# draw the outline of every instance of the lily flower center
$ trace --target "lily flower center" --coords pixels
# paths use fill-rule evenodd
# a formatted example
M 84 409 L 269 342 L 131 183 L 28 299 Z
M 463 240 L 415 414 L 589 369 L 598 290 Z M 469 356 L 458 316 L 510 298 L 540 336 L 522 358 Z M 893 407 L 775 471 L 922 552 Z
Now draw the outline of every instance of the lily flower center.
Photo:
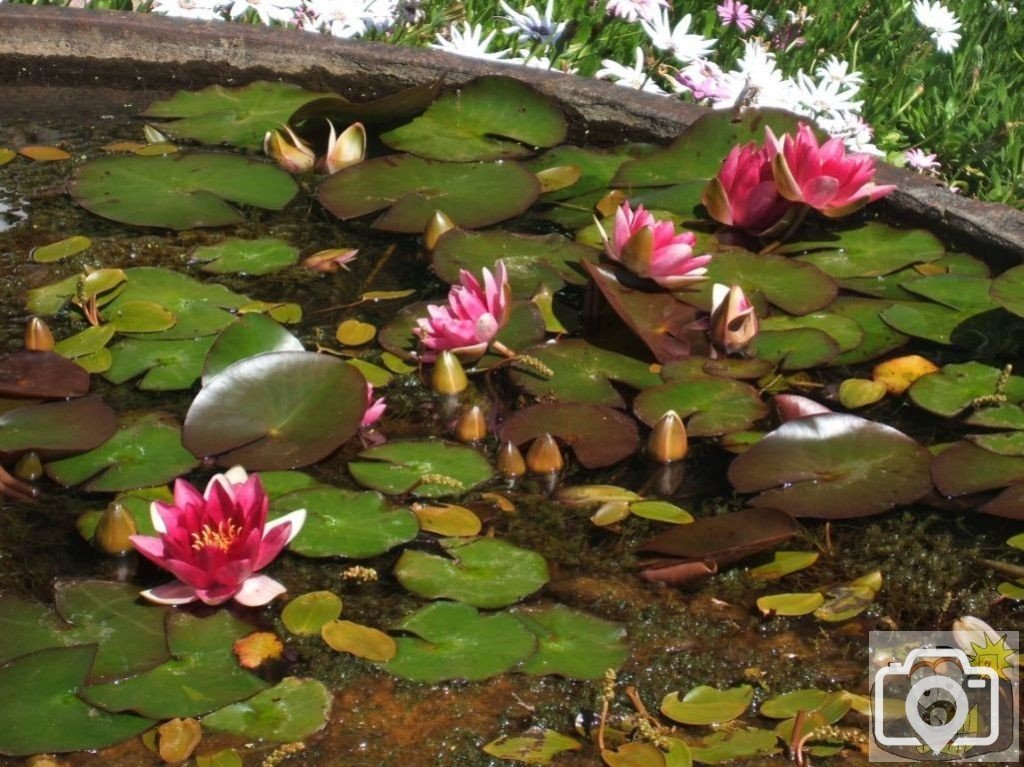
M 221 521 L 214 530 L 209 524 L 204 525 L 200 531 L 190 534 L 193 540 L 192 548 L 198 551 L 208 548 L 215 548 L 226 552 L 241 532 L 241 527 L 227 521 Z

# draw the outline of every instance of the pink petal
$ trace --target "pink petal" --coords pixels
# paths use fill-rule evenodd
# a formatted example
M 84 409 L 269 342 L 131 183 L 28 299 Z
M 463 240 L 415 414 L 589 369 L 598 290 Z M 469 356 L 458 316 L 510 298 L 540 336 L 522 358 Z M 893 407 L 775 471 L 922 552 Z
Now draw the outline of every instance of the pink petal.
M 274 579 L 264 575 L 256 575 L 247 579 L 240 590 L 234 595 L 234 599 L 241 604 L 252 607 L 265 605 L 278 596 L 286 592 L 286 588 Z
M 190 603 L 198 599 L 195 589 L 178 581 L 173 582 L 140 592 L 143 597 L 157 604 L 177 605 Z
M 150 536 L 137 535 L 133 535 L 129 538 L 133 545 L 141 554 L 155 563 L 162 566 L 162 563 L 165 557 L 165 549 L 162 539 Z
M 292 525 L 283 546 L 291 542 L 300 532 L 306 520 L 307 513 L 305 509 L 300 509 L 291 512 L 266 524 L 263 535 L 265 543 L 268 534 L 275 529 L 286 524 Z
M 809 181 L 802 189 L 805 203 L 818 210 L 825 208 L 835 198 L 839 188 L 838 180 L 828 176 L 820 176 Z

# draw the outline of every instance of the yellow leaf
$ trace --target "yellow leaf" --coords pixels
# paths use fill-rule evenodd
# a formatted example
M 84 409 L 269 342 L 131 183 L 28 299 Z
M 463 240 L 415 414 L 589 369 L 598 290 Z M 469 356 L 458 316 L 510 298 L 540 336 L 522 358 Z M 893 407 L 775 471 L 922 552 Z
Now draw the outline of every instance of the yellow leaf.
M 4 165 L 12 160 L 16 157 L 16 153 L 8 148 L 0 147 L 0 165 Z
M 406 289 L 402 290 L 382 291 L 372 291 L 361 294 L 361 300 L 366 301 L 393 300 L 407 297 L 416 293 L 415 289 Z
M 346 620 L 336 620 L 324 625 L 321 631 L 321 635 L 325 642 L 333 649 L 340 652 L 346 652 L 365 659 L 377 662 L 385 662 L 391 660 L 397 652 L 397 647 L 393 638 L 376 629 Z
M 198 745 L 202 736 L 200 723 L 195 719 L 191 718 L 182 719 L 176 718 L 163 723 L 158 728 L 158 741 L 159 755 L 163 761 L 172 764 L 182 762 L 188 759 Z
M 236 641 L 233 646 L 233 651 L 238 658 L 241 666 L 251 669 L 258 667 L 268 660 L 275 660 L 280 658 L 284 649 L 282 642 L 275 634 L 268 632 L 255 632 Z
M 468 537 L 477 535 L 483 527 L 480 518 L 471 510 L 463 506 L 443 504 L 435 505 L 429 505 L 416 503 L 410 507 L 419 521 L 421 529 L 425 531 L 448 537 Z
M 63 150 L 56 147 L 48 146 L 31 145 L 22 147 L 18 150 L 20 154 L 35 161 L 40 162 L 60 161 L 70 159 L 70 154 Z
M 840 384 L 839 397 L 841 404 L 848 409 L 854 409 L 873 404 L 881 400 L 889 389 L 882 381 L 855 378 L 845 380 Z
M 872 376 L 874 380 L 883 384 L 889 392 L 895 395 L 903 394 L 917 379 L 925 375 L 938 371 L 938 367 L 930 361 L 918 355 L 909 355 L 882 362 L 875 366 Z
M 121 140 L 110 142 L 100 147 L 101 150 L 108 152 L 133 152 L 146 145 L 142 142 L 134 141 Z
M 345 345 L 354 346 L 359 346 L 367 343 L 373 340 L 376 335 L 377 331 L 376 327 L 371 324 L 362 322 L 358 320 L 350 319 L 342 322 L 338 327 L 336 333 L 336 337 L 339 342 Z
M 160 143 L 156 143 L 144 145 L 133 151 L 133 153 L 139 156 L 161 156 L 176 153 L 180 148 L 176 145 L 165 141 Z

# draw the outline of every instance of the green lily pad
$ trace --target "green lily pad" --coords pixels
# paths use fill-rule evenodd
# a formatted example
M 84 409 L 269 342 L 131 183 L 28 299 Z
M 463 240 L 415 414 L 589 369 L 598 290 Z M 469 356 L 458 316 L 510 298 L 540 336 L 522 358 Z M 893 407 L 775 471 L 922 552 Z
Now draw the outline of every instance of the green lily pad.
M 10 756 L 25 756 L 48 752 L 64 752 L 101 748 L 121 742 L 139 734 L 156 724 L 152 720 L 129 714 L 117 714 L 99 710 L 81 700 L 75 693 L 84 682 L 96 651 L 95 645 L 78 645 L 73 647 L 47 649 L 20 656 L 0 667 L 0 692 L 6 701 L 17 701 L 16 705 L 5 706 L 5 725 L 0 731 L 0 753 Z
M 311 92 L 291 84 L 276 82 L 257 81 L 242 87 L 228 88 L 216 85 L 197 91 L 181 90 L 170 98 L 153 102 L 143 113 L 144 117 L 177 118 L 172 122 L 160 124 L 160 129 L 179 139 L 190 139 L 207 144 L 229 144 L 243 149 L 261 150 L 266 132 L 278 129 L 303 105 L 332 94 Z
M 103 376 L 112 383 L 119 384 L 145 373 L 138 385 L 141 390 L 165 391 L 187 389 L 191 387 L 199 377 L 207 354 L 216 337 L 211 335 L 188 340 L 150 340 L 143 338 L 126 338 L 111 347 L 112 364 Z
M 662 700 L 660 710 L 664 715 L 677 722 L 690 725 L 705 725 L 720 724 L 737 718 L 748 708 L 753 698 L 753 688 L 749 685 L 741 685 L 732 689 L 720 690 L 707 686 L 699 686 L 692 689 L 680 699 L 679 693 L 671 693 Z
M 482 746 L 485 753 L 498 758 L 530 764 L 550 765 L 553 758 L 563 752 L 581 750 L 582 744 L 578 741 L 555 731 L 533 728 L 517 736 L 502 736 Z
M 644 205 L 649 211 L 656 210 L 669 212 L 681 218 L 683 222 L 690 221 L 698 221 L 703 218 L 698 212 L 698 208 L 702 203 L 702 195 L 707 181 L 700 179 L 665 187 L 636 189 L 630 195 L 630 200 L 634 207 L 640 204 Z M 701 253 L 706 246 L 702 232 L 696 232 L 698 239 L 697 253 Z
M 554 372 L 552 376 L 542 377 L 534 371 L 521 368 L 511 370 L 512 381 L 536 398 L 545 401 L 553 400 L 620 407 L 626 404 L 613 382 L 623 384 L 636 390 L 659 385 L 661 378 L 651 371 L 649 365 L 630 357 L 593 346 L 580 339 L 565 339 L 553 344 L 545 344 L 520 351 L 539 360 Z
M 801 711 L 809 712 L 814 711 L 821 707 L 829 695 L 826 691 L 814 688 L 808 688 L 781 694 L 765 700 L 760 707 L 758 713 L 763 716 L 775 719 L 784 719 L 795 716 Z
M 576 243 L 560 235 L 526 235 L 498 230 L 475 232 L 453 229 L 443 235 L 438 241 L 433 253 L 433 268 L 441 279 L 453 284 L 458 282 L 460 268 L 478 275 L 483 267 L 493 269 L 496 260 L 502 259 L 508 272 L 512 295 L 516 298 L 531 298 L 543 284 L 553 291 L 561 290 L 566 284 L 583 285 L 586 281 L 579 263 L 584 260 L 595 261 L 599 255 L 594 249 Z
M 752 505 L 781 509 L 795 516 L 808 516 L 835 519 L 878 514 L 895 506 L 913 502 L 931 490 L 930 453 L 911 438 L 891 427 L 846 414 L 829 413 L 801 418 L 783 424 L 733 461 L 728 472 L 729 480 L 738 492 L 759 492 Z
M 809 328 L 821 331 L 834 341 L 840 352 L 846 352 L 857 348 L 864 339 L 864 332 L 859 324 L 854 320 L 829 312 L 816 311 L 796 317 L 773 315 L 760 320 L 760 333 L 768 333 L 798 329 Z
M 428 599 L 446 598 L 483 608 L 503 607 L 518 601 L 542 587 L 550 579 L 547 564 L 543 556 L 495 538 L 448 538 L 438 541 L 451 559 L 412 549 L 404 551 L 395 566 L 394 574 L 402 586 L 418 596 Z
M 602 762 L 609 767 L 667 767 L 666 753 L 651 743 L 643 741 L 634 741 L 621 744 L 616 750 L 602 749 L 601 754 Z M 686 764 L 692 765 L 692 761 Z
M 973 411 L 964 419 L 964 423 L 975 426 L 1020 430 L 1024 430 L 1024 407 L 1018 404 L 1004 404 L 983 407 Z M 1012 376 L 1008 383 L 1013 381 Z
M 908 279 L 901 282 L 902 288 L 930 299 L 933 303 L 917 302 L 913 301 L 897 303 L 882 313 L 883 320 L 900 332 L 944 344 L 954 343 L 953 335 L 958 326 L 976 316 L 1000 307 L 988 293 L 992 281 L 986 278 L 949 274 L 922 278 Z
M 152 524 L 151 507 L 153 499 L 169 503 L 173 502 L 173 494 L 168 486 L 159 486 L 118 493 L 112 502 L 120 504 L 131 516 L 135 522 L 139 535 L 157 536 L 158 534 Z M 100 508 L 82 513 L 76 521 L 76 528 L 84 540 L 91 541 L 104 510 Z
M 373 224 L 374 228 L 393 232 L 422 233 L 436 211 L 441 210 L 459 227 L 476 228 L 500 222 L 524 212 L 538 197 L 541 188 L 534 174 L 515 162 L 481 163 L 448 163 L 429 160 L 409 155 L 399 155 L 372 159 L 345 168 L 324 180 L 318 190 L 319 201 L 334 215 L 345 220 L 387 209 Z
M 717 175 L 723 161 L 733 146 L 753 141 L 759 144 L 764 143 L 766 126 L 771 127 L 776 136 L 796 130 L 800 118 L 788 112 L 774 109 L 751 109 L 737 115 L 731 110 L 708 112 L 691 124 L 669 147 L 623 165 L 613 180 L 613 186 L 625 187 L 664 186 L 697 179 L 709 179 Z
M 993 299 L 1001 306 L 1007 310 L 1019 316 L 1024 317 L 1024 266 L 1017 266 L 1004 272 L 991 283 L 990 292 Z
M 500 441 L 509 441 L 519 446 L 545 434 L 558 438 L 571 448 L 580 464 L 587 468 L 597 468 L 611 465 L 632 455 L 639 448 L 639 434 L 635 422 L 623 413 L 605 406 L 573 403 L 540 403 L 520 410 L 509 417 L 500 427 Z
M 170 328 L 161 332 L 146 332 L 146 340 L 189 340 L 197 337 L 215 334 L 235 321 L 234 312 L 249 302 L 246 297 L 218 284 L 201 282 L 184 274 L 161 268 L 138 267 L 124 270 L 126 281 L 120 293 L 102 309 L 101 319 L 108 321 L 122 311 L 124 305 L 141 302 L 157 305 L 173 316 L 175 321 Z M 129 328 L 123 328 L 121 332 L 134 332 Z
M 91 450 L 106 441 L 116 430 L 116 414 L 98 397 L 92 396 L 65 401 L 29 405 L 9 410 L 0 415 L 0 452 L 17 452 L 29 450 L 78 451 Z
M 756 603 L 759 609 L 766 615 L 778 615 L 792 617 L 807 615 L 815 611 L 825 602 L 825 596 L 818 592 L 809 592 L 805 593 L 788 593 L 769 595 L 758 598 Z
M 749 353 L 777 365 L 782 369 L 788 371 L 819 367 L 827 364 L 840 353 L 839 343 L 825 331 L 809 327 L 802 327 L 786 330 L 760 331 L 748 348 Z
M 971 407 L 975 400 L 995 394 L 1002 371 L 979 362 L 946 365 L 940 370 L 917 379 L 908 391 L 910 399 L 918 406 L 935 414 L 949 418 L 955 417 Z M 1024 401 L 1024 378 L 1017 376 L 1009 376 L 1003 393 L 1012 405 Z
M 197 458 L 182 447 L 180 428 L 176 421 L 166 414 L 150 413 L 128 422 L 122 423 L 116 433 L 96 449 L 80 455 L 46 464 L 45 469 L 50 478 L 66 487 L 89 481 L 83 488 L 89 492 L 111 492 L 163 484 L 187 472 L 198 465 Z
M 412 494 L 432 498 L 462 494 L 492 477 L 493 470 L 486 458 L 472 448 L 435 439 L 393 441 L 366 450 L 359 454 L 361 460 L 349 463 L 348 468 L 353 477 L 362 485 L 390 495 Z
M 204 717 L 202 723 L 204 728 L 239 736 L 251 741 L 263 741 L 288 743 L 300 741 L 321 730 L 326 724 L 331 710 L 332 696 L 328 689 L 318 680 L 286 677 L 273 687 L 262 691 L 244 701 L 226 706 Z
M 674 504 L 662 501 L 636 501 L 628 504 L 630 514 L 642 518 L 674 524 L 691 524 L 694 520 L 693 515 Z
M 231 238 L 213 245 L 198 247 L 190 255 L 191 261 L 202 263 L 201 271 L 217 274 L 231 274 L 238 273 L 256 276 L 274 273 L 298 263 L 299 250 L 285 241 L 272 238 L 265 238 L 253 240 Z
M 826 622 L 839 622 L 847 620 L 860 614 L 875 601 L 876 591 L 868 587 L 848 585 L 835 587 L 827 591 L 829 599 L 814 611 L 815 617 Z
M 340 597 L 329 591 L 317 591 L 300 595 L 288 602 L 281 612 L 281 618 L 286 628 L 294 634 L 307 636 L 318 635 L 324 625 L 338 618 L 341 614 L 343 605 Z
M 834 366 L 854 365 L 875 359 L 905 344 L 910 338 L 895 330 L 880 317 L 881 313 L 892 306 L 892 302 L 876 299 L 851 296 L 840 296 L 828 306 L 829 313 L 850 319 L 857 323 L 864 335 L 861 344 L 855 348 L 843 352 L 831 360 L 830 364 Z
M 240 667 L 233 651 L 234 642 L 252 632 L 252 627 L 225 611 L 219 611 L 203 619 L 183 612 L 171 612 L 167 618 L 167 638 L 171 659 L 142 674 L 108 683 L 91 685 L 79 690 L 79 695 L 91 704 L 112 712 L 132 711 L 154 719 L 197 716 L 250 697 L 268 686 L 263 680 Z
M 396 638 L 398 649 L 395 658 L 382 667 L 390 673 L 413 681 L 435 683 L 451 679 L 483 680 L 508 671 L 533 653 L 537 645 L 535 636 L 514 617 L 506 613 L 482 615 L 472 606 L 455 602 L 435 602 L 402 620 L 395 628 L 417 635 L 413 637 L 401 636 Z
M 567 130 L 565 119 L 553 101 L 519 80 L 505 77 L 486 76 L 478 78 L 439 98 L 424 113 L 410 123 L 382 135 L 381 140 L 389 147 L 430 159 L 460 162 L 517 158 L 532 154 L 535 147 L 550 147 L 563 140 Z
M 151 157 L 124 155 L 100 157 L 82 164 L 68 184 L 68 192 L 76 203 L 97 215 L 131 225 L 158 227 L 180 230 L 242 223 L 246 218 L 229 202 L 273 210 L 283 209 L 297 193 L 298 187 L 289 174 L 273 165 L 241 156 L 227 154 L 178 152 L 173 154 Z
M 815 266 L 774 254 L 756 254 L 746 250 L 732 249 L 716 253 L 707 266 L 707 280 L 698 286 L 694 298 L 689 294 L 680 295 L 680 299 L 690 301 L 704 310 L 710 310 L 711 286 L 716 283 L 741 286 L 748 297 L 760 292 L 767 301 L 791 315 L 802 315 L 822 309 L 836 298 L 838 288 L 833 280 Z
M 1024 430 L 1005 433 L 995 434 L 981 434 L 969 435 L 965 437 L 970 441 L 991 452 L 1003 455 L 1016 456 L 1024 456 Z
M 615 147 L 605 150 L 562 145 L 549 150 L 525 163 L 535 173 L 549 168 L 573 166 L 580 170 L 580 178 L 569 187 L 544 194 L 542 200 L 550 202 L 567 200 L 595 192 L 605 192 L 617 170 L 625 162 L 631 159 L 629 145 Z
M 102 317 L 120 333 L 156 333 L 170 329 L 176 324 L 176 317 L 169 311 L 155 302 L 135 300 L 125 300 L 118 302 L 116 307 L 106 309 Z
M 407 88 L 370 101 L 354 102 L 336 94 L 330 94 L 304 104 L 291 116 L 291 124 L 296 125 L 306 121 L 317 123 L 325 118 L 331 120 L 337 126 L 359 121 L 368 124 L 392 123 L 415 116 L 425 110 L 436 99 L 444 78 L 436 80 Z
M 601 679 L 608 669 L 618 669 L 629 656 L 629 649 L 625 641 L 625 628 L 565 606 L 551 605 L 512 608 L 509 612 L 537 636 L 538 643 L 536 652 L 520 665 L 519 670 L 533 676 L 554 674 L 573 679 Z
M 716 764 L 746 759 L 757 756 L 774 754 L 778 749 L 775 731 L 755 728 L 743 728 L 716 733 L 704 738 L 700 745 L 690 745 L 693 761 L 705 764 Z
M 690 436 L 714 436 L 751 428 L 755 422 L 768 415 L 768 408 L 753 387 L 741 381 L 704 374 L 691 369 L 687 374 L 672 378 L 668 383 L 643 390 L 633 402 L 634 412 L 647 425 L 653 427 L 667 411 L 673 410 L 686 421 L 687 431 Z M 674 376 L 671 366 L 662 371 L 663 377 Z
M 979 259 L 963 253 L 951 252 L 939 259 L 927 263 L 909 266 L 888 274 L 871 277 L 856 277 L 836 279 L 840 286 L 844 289 L 886 300 L 897 301 L 913 300 L 917 295 L 901 287 L 904 282 L 919 279 L 923 276 L 943 275 L 943 274 L 985 278 L 990 276 L 990 270 L 987 264 Z
M 46 245 L 33 248 L 30 255 L 33 261 L 37 263 L 52 263 L 60 261 L 85 251 L 91 246 L 92 242 L 87 236 L 75 235 Z
M 95 353 L 104 348 L 113 337 L 116 331 L 114 327 L 108 324 L 100 326 L 91 326 L 74 335 L 57 342 L 54 347 L 55 352 L 69 359 L 73 359 Z
M 271 517 L 277 517 L 303 507 L 307 512 L 306 521 L 301 532 L 290 544 L 290 551 L 309 557 L 329 557 L 366 558 L 378 555 L 415 538 L 419 530 L 415 515 L 406 508 L 394 507 L 378 493 L 353 491 L 322 485 L 316 485 L 272 497 L 270 508 Z
M 778 252 L 787 253 L 812 252 L 797 257 L 798 261 L 812 264 L 834 279 L 861 277 L 876 277 L 894 272 L 914 264 L 936 261 L 945 255 L 945 249 L 940 240 L 928 231 L 896 229 L 880 222 L 866 222 L 858 227 L 836 233 L 835 238 L 825 242 L 799 241 L 786 243 Z
M 168 656 L 164 626 L 168 608 L 139 602 L 137 589 L 127 584 L 88 580 L 58 582 L 55 587 L 55 604 L 54 609 L 9 595 L 0 600 L 0 662 L 5 662 L 24 654 L 50 648 L 77 645 L 88 645 L 93 648 L 88 667 L 83 670 L 83 678 L 88 677 L 91 682 L 107 681 L 148 670 L 165 661 Z
M 776 551 L 771 562 L 750 569 L 747 574 L 756 580 L 776 580 L 784 576 L 807 568 L 814 564 L 820 556 L 818 552 L 794 551 Z
M 205 360 L 202 371 L 202 386 L 208 385 L 215 376 L 234 362 L 266 352 L 289 351 L 304 351 L 302 342 L 277 322 L 266 315 L 257 313 L 244 315 L 235 322 L 227 326 L 213 341 Z
M 359 372 L 339 359 L 310 352 L 282 351 L 261 354 L 235 362 L 216 375 L 197 395 L 187 413 L 182 434 L 182 443 L 197 456 L 218 456 L 218 462 L 226 466 L 240 464 L 252 469 L 286 469 L 314 463 L 335 450 L 357 432 L 365 409 L 365 381 Z

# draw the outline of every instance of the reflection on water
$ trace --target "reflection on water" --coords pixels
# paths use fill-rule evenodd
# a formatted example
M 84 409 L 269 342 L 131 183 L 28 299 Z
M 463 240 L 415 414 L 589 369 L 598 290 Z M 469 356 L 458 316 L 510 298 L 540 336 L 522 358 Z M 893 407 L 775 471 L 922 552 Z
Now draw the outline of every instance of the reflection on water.
M 28 218 L 28 213 L 26 209 L 28 205 L 27 200 L 12 198 L 10 191 L 0 186 L 0 233 L 12 229 Z

